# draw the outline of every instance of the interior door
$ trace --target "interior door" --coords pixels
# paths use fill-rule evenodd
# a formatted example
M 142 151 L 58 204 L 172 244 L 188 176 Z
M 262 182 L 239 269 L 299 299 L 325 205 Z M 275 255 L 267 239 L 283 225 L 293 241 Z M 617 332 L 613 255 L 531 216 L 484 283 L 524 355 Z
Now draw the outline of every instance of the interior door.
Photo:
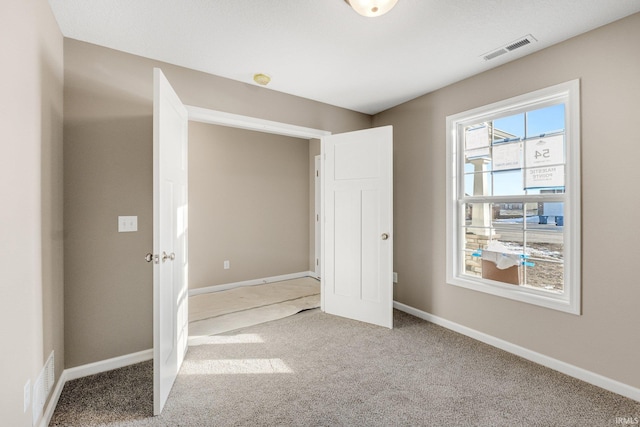
M 315 255 L 314 272 L 317 278 L 321 278 L 321 233 L 322 231 L 320 217 L 321 219 L 321 179 L 320 175 L 321 169 L 321 156 L 317 155 L 314 159 L 315 165 L 314 191 L 315 205 L 314 217 L 315 229 Z
M 322 190 L 322 204 L 324 215 L 322 271 L 323 293 L 323 310 L 329 313 L 390 328 L 393 324 L 393 252 L 392 157 L 393 153 L 392 126 L 377 128 L 323 137 L 322 142 L 323 161 Z
M 187 140 L 188 112 L 159 68 L 154 71 L 154 219 L 153 224 L 154 244 L 154 284 L 153 288 L 154 312 L 154 415 L 160 415 L 186 353 L 188 336 L 187 225 Z

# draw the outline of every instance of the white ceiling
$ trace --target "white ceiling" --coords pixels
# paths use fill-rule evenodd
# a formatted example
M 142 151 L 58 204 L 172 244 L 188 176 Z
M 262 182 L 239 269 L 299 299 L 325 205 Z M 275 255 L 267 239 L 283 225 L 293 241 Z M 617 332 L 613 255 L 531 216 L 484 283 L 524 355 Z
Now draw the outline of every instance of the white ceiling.
M 370 114 L 374 114 L 411 99 L 640 11 L 640 0 L 399 0 L 395 8 L 380 18 L 366 18 L 358 15 L 342 0 L 49 0 L 63 36 L 253 84 L 252 75 L 261 72 L 273 77 L 268 89 L 287 93 Z M 530 34 L 539 41 L 486 62 L 483 55 Z

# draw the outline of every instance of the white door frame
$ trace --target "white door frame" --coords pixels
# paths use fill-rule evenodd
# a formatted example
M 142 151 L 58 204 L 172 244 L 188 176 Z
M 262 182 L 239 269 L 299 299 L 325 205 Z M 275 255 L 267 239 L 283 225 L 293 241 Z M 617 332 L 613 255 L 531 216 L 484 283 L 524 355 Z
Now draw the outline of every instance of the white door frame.
M 328 131 L 305 127 L 240 115 L 204 108 L 185 105 L 188 112 L 188 119 L 192 121 L 213 124 L 256 131 L 304 139 L 319 139 L 332 133 Z
M 224 112 L 194 106 L 184 105 L 188 113 L 188 119 L 192 121 L 244 129 L 298 138 L 305 139 L 322 139 L 322 137 L 332 135 L 330 131 L 304 127 L 278 122 Z M 321 174 L 324 174 L 324 149 L 321 143 L 320 165 Z M 325 311 L 325 297 L 324 286 L 321 286 L 321 310 Z M 322 232 L 321 247 L 321 255 L 324 250 L 324 232 Z M 324 262 L 321 258 L 320 263 Z M 322 189 L 324 193 L 324 185 Z
M 330 131 L 304 127 L 285 123 L 272 121 L 253 117 L 229 113 L 195 106 L 185 105 L 188 113 L 188 120 L 197 122 L 237 128 L 280 135 L 303 139 L 320 139 L 325 136 L 332 135 Z M 321 260 L 321 253 L 320 241 L 316 240 L 316 244 L 314 257 Z M 316 192 L 316 209 L 318 209 L 320 194 Z M 321 274 L 317 265 L 313 272 L 317 275 Z M 316 226 L 316 237 L 318 231 Z
M 320 220 L 321 216 L 321 176 L 320 176 L 322 169 L 321 155 L 316 155 L 314 159 L 315 167 L 314 179 L 315 197 L 314 209 L 315 241 L 314 268 L 314 272 L 317 278 L 321 278 L 321 252 L 322 248 L 321 244 L 322 240 L 322 224 Z

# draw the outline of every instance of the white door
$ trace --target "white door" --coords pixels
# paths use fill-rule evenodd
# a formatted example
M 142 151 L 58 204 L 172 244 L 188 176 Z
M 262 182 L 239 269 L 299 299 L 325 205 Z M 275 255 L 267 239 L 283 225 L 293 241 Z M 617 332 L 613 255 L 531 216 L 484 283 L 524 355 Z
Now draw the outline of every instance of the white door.
M 161 71 L 156 68 L 154 74 L 154 223 L 154 282 L 153 294 L 154 318 L 154 415 L 160 415 L 183 360 L 187 349 L 188 328 L 187 233 L 187 140 L 188 116 L 187 111 Z
M 393 258 L 392 177 L 392 161 L 393 147 L 391 126 L 384 127 L 322 137 L 323 167 L 323 190 L 322 205 L 324 213 L 322 270 L 323 294 L 323 310 L 329 313 L 390 328 L 393 324 L 393 289 L 392 262 Z
M 314 272 L 317 278 L 321 278 L 321 220 L 320 222 L 321 214 L 321 180 L 320 176 L 321 168 L 321 156 L 319 155 L 314 157 L 315 163 L 315 177 L 314 181 L 315 195 L 315 213 L 314 217 L 315 225 L 315 265 Z

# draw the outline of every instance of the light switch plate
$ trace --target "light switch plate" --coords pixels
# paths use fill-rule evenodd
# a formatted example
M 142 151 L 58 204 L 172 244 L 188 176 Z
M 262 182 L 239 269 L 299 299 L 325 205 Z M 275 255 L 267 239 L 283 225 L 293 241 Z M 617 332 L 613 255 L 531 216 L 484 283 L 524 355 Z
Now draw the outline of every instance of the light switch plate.
M 118 232 L 134 232 L 138 230 L 137 225 L 137 216 L 118 216 Z

